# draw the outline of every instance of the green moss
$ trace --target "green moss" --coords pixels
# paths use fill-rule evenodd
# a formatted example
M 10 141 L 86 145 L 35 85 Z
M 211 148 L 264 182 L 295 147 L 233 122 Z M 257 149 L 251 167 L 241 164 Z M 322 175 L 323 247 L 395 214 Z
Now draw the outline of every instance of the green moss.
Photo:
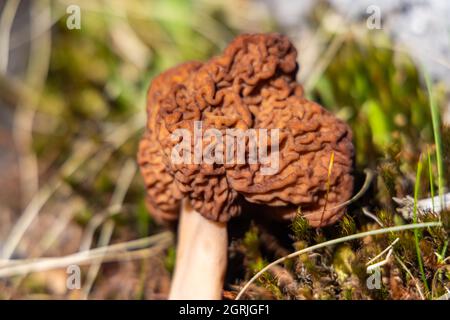
M 312 229 L 309 224 L 308 220 L 301 214 L 301 212 L 300 208 L 299 208 L 297 213 L 290 226 L 294 236 L 294 239 L 299 240 L 306 240 L 310 238 Z
M 352 268 L 352 264 L 355 259 L 356 255 L 348 244 L 344 244 L 339 246 L 336 250 L 334 254 L 333 261 L 333 265 L 334 269 L 338 276 L 338 280 L 343 283 L 353 272 Z
M 397 178 L 400 174 L 398 168 L 394 162 L 390 161 L 384 161 L 379 165 L 378 170 L 384 184 L 388 192 L 390 197 L 396 196 L 396 190 Z
M 245 249 L 245 253 L 248 259 L 251 260 L 257 260 L 260 256 L 260 247 L 259 232 L 258 228 L 254 225 L 252 225 L 249 230 L 245 233 L 243 240 L 243 245 Z
M 341 232 L 341 235 L 339 236 L 347 236 L 355 233 L 357 230 L 356 224 L 354 220 L 351 216 L 346 213 L 341 219 L 339 223 Z

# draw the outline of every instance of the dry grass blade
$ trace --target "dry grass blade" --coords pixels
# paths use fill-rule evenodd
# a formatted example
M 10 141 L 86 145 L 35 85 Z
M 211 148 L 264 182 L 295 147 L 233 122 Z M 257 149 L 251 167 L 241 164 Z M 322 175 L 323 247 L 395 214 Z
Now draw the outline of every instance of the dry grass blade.
M 447 293 L 436 299 L 439 300 L 450 300 L 450 292 L 448 293 Z
M 59 175 L 52 178 L 48 184 L 38 191 L 38 192 L 32 199 L 13 228 L 4 245 L 1 258 L 6 260 L 10 258 L 27 229 L 39 213 L 42 208 L 51 197 L 61 186 L 64 183 Z M 111 147 L 106 151 L 110 155 L 114 150 L 118 148 L 144 126 L 142 114 L 138 113 L 120 126 L 112 128 L 105 133 L 105 142 Z M 95 156 L 93 156 L 98 147 L 94 143 L 89 141 L 80 143 L 75 145 L 73 153 L 65 163 L 60 170 L 62 177 L 68 177 L 77 171 L 79 167 L 87 161 L 91 161 L 96 160 L 99 153 Z
M 312 90 L 336 54 L 341 47 L 344 42 L 347 35 L 345 34 L 336 35 L 323 55 L 323 57 L 316 66 L 309 77 L 305 83 L 305 91 L 308 92 Z
M 368 265 L 368 271 L 370 267 L 374 268 L 375 265 L 370 266 L 370 265 L 377 260 L 382 257 L 385 253 L 390 251 L 393 246 L 400 240 L 400 238 L 396 238 L 392 243 L 381 252 L 373 258 L 369 260 L 366 264 L 367 267 Z
M 417 290 L 422 300 L 425 300 L 425 297 L 423 293 L 419 284 L 419 282 L 414 276 L 412 273 L 398 256 L 394 252 L 394 256 L 397 261 L 403 269 L 404 269 L 414 282 Z
M 20 0 L 11 0 L 6 2 L 0 17 L 0 73 L 6 73 L 8 64 L 10 47 L 9 44 L 10 35 L 13 22 L 20 2 Z
M 106 211 L 96 216 L 90 220 L 88 225 L 85 231 L 85 234 L 81 242 L 80 251 L 88 250 L 91 246 L 93 237 L 96 230 L 104 221 L 116 214 L 119 213 L 122 208 L 123 200 L 135 174 L 137 169 L 135 161 L 130 159 L 125 164 L 121 171 L 117 180 L 117 186 L 114 191 L 110 204 Z
M 99 248 L 88 251 L 72 254 L 67 256 L 51 258 L 44 258 L 25 260 L 9 260 L 0 267 L 0 278 L 4 278 L 8 277 L 49 270 L 64 267 L 73 264 L 81 265 L 91 263 L 98 261 L 114 261 L 119 256 L 127 256 L 149 246 L 153 246 L 158 252 L 165 249 L 173 243 L 173 234 L 170 232 L 163 232 L 156 235 L 140 239 Z
M 365 169 L 364 171 L 366 175 L 364 183 L 360 190 L 359 190 L 357 194 L 350 199 L 330 209 L 332 210 L 340 208 L 347 206 L 352 203 L 353 203 L 359 199 L 366 192 L 370 185 L 374 177 L 374 173 L 373 171 L 369 169 Z
M 117 180 L 117 185 L 112 197 L 110 208 L 116 209 L 118 211 L 110 211 L 110 216 L 116 212 L 121 210 L 123 201 L 127 192 L 136 173 L 137 168 L 134 160 L 129 159 L 125 164 L 122 169 Z M 89 269 L 85 286 L 83 288 L 83 299 L 87 299 L 97 276 L 102 261 L 101 260 L 92 264 Z M 110 242 L 113 232 L 115 224 L 113 220 L 108 220 L 104 225 L 101 231 L 99 242 L 99 247 L 105 246 Z
M 266 266 L 254 275 L 244 286 L 239 293 L 236 298 L 238 301 L 244 293 L 251 284 L 264 273 L 268 270 L 273 266 L 281 263 L 287 260 L 301 255 L 305 253 L 319 249 L 324 247 L 329 246 L 348 241 L 370 236 L 413 229 L 432 227 L 438 227 L 443 225 L 439 222 L 431 222 L 427 223 L 411 224 L 380 229 L 364 232 L 347 236 L 317 244 L 307 248 L 297 251 L 286 256 L 276 260 Z
M 36 103 L 32 103 L 25 99 L 20 99 L 16 107 L 13 122 L 13 137 L 18 157 L 19 174 L 21 193 L 24 208 L 27 203 L 37 191 L 39 186 L 39 179 L 38 160 L 33 148 L 33 132 L 34 120 L 37 108 Z M 51 32 L 47 31 L 38 38 L 30 40 L 30 49 L 25 79 L 26 86 L 33 88 L 36 94 L 40 97 L 44 89 L 47 76 L 49 70 L 51 55 L 51 45 L 52 39 Z M 30 26 L 31 30 L 37 29 L 42 24 L 44 24 L 51 20 L 51 11 L 48 1 L 42 1 L 31 3 Z M 38 18 L 37 12 L 41 12 Z
M 375 221 L 379 226 L 384 227 L 384 225 L 378 217 L 377 217 L 366 208 L 368 207 L 363 207 L 362 210 L 363 214 L 368 217 Z

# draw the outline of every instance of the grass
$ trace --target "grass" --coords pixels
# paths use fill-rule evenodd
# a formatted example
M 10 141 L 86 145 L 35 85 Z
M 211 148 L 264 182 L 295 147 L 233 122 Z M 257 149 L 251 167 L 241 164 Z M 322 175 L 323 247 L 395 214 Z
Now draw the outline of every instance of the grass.
M 426 70 L 424 68 L 424 73 L 429 100 L 429 106 L 430 106 L 433 130 L 436 152 L 436 156 L 438 175 L 438 192 L 440 197 L 441 207 L 443 207 L 443 203 L 444 201 L 443 197 L 445 184 L 444 177 L 443 155 L 442 148 L 441 128 L 440 113 L 439 108 L 436 102 L 430 77 Z
M 427 159 L 429 179 L 430 191 L 430 193 L 432 201 L 432 207 L 433 211 L 435 210 L 434 199 L 434 195 L 435 195 L 434 190 L 433 167 L 432 169 L 431 155 L 430 148 L 427 148 Z
M 427 293 L 429 292 L 429 287 L 427 281 L 423 264 L 422 255 L 420 247 L 420 239 L 421 235 L 418 229 L 414 229 L 414 235 L 417 258 L 423 284 L 426 289 Z M 421 157 L 420 156 L 417 166 L 416 181 L 414 191 L 414 198 L 413 217 L 413 221 L 416 225 L 418 222 L 418 215 L 417 210 L 418 212 L 417 204 L 420 187 L 420 184 L 422 169 L 423 166 Z

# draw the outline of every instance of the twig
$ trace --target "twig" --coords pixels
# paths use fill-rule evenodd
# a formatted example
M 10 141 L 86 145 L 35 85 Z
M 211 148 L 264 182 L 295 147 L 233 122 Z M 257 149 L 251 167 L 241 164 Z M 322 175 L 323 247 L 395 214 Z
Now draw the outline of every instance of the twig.
M 366 264 L 368 267 L 367 266 L 367 271 L 369 271 L 381 266 L 387 263 L 389 259 L 392 254 L 392 249 L 395 244 L 399 241 L 399 238 L 396 238 L 391 244 L 376 256 L 368 261 Z M 384 260 L 378 263 L 372 265 L 370 264 L 377 260 L 386 253 L 387 251 L 388 253 L 388 254 Z
M 104 263 L 122 261 L 126 261 L 138 259 L 144 259 L 153 256 L 166 249 L 170 246 L 171 242 L 164 242 L 153 247 L 136 250 L 129 252 L 117 252 L 119 253 L 112 252 L 101 255 L 83 256 L 73 258 L 69 256 L 58 258 L 53 258 L 54 261 L 42 259 L 42 261 L 31 266 L 12 266 L 9 268 L 0 270 L 0 278 L 5 278 L 15 276 L 23 276 L 31 273 L 42 272 L 54 269 L 63 268 L 75 264 L 79 266 L 86 265 L 99 262 Z

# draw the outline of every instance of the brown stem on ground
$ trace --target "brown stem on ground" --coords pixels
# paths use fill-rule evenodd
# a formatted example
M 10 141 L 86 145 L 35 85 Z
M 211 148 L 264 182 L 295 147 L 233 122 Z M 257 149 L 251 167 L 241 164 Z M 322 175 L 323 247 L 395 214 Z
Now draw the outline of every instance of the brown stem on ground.
M 187 201 L 183 202 L 179 224 L 176 263 L 169 296 L 171 300 L 183 299 L 196 300 L 206 300 L 221 299 L 224 279 L 227 265 L 227 250 L 228 244 L 226 223 L 220 223 L 209 220 L 205 218 L 199 213 L 190 207 Z

